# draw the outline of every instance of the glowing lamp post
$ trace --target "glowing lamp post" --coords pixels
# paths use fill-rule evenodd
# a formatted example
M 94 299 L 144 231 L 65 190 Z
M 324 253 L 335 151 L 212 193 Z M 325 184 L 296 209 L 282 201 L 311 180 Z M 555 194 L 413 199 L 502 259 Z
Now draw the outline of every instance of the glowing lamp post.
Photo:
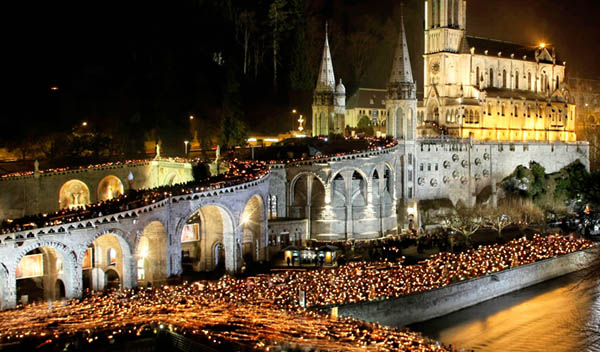
M 186 140 L 184 142 L 184 155 L 187 156 L 188 152 L 188 146 L 189 142 L 190 141 Z

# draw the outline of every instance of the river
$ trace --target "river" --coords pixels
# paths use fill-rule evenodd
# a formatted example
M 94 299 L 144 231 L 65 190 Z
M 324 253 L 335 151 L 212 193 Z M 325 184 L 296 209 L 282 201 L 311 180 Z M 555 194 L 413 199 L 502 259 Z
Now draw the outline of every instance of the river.
M 448 315 L 421 323 L 411 325 L 410 328 L 447 345 L 451 344 L 466 351 L 489 351 L 534 352 L 538 351 L 569 352 L 581 351 L 600 352 L 600 287 L 590 285 L 591 280 L 585 278 L 585 272 L 577 272 L 493 299 Z M 588 332 L 594 327 L 595 334 Z

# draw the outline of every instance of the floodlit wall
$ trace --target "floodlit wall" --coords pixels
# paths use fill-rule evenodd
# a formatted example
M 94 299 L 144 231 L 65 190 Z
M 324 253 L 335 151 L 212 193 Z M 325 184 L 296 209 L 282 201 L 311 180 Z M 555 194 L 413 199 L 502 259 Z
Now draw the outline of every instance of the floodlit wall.
M 511 292 L 515 291 L 567 274 L 580 270 L 591 265 L 595 257 L 592 249 L 577 252 L 524 265 L 474 279 L 457 283 L 441 288 L 421 293 L 409 295 L 395 299 L 368 302 L 338 306 L 338 316 L 351 316 L 365 321 L 376 322 L 386 325 L 403 326 L 439 317 Z
M 89 198 L 81 197 L 87 202 L 96 203 L 99 199 L 99 185 L 102 189 L 101 181 L 107 176 L 111 175 L 116 177 L 122 184 L 125 191 L 129 189 L 152 188 L 163 185 L 187 182 L 193 180 L 191 164 L 165 160 L 154 160 L 125 165 L 116 165 L 93 168 L 77 169 L 55 172 L 34 173 L 30 175 L 0 178 L 0 219 L 7 219 L 45 212 L 52 212 L 60 209 L 60 190 L 63 185 L 72 180 L 77 180 L 86 185 L 89 191 Z M 134 178 L 130 181 L 130 173 Z

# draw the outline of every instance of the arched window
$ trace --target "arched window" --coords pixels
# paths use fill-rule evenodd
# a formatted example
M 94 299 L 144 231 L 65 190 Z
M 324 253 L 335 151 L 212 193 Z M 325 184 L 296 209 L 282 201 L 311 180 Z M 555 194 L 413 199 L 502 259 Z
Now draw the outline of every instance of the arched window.
M 269 219 L 275 219 L 278 217 L 277 212 L 277 196 L 275 195 L 269 195 L 268 198 L 268 203 Z
M 528 83 L 528 90 L 532 91 L 532 76 L 530 71 L 528 74 L 528 79 L 527 77 Z
M 414 138 L 414 119 L 413 115 L 414 113 L 412 109 L 408 109 L 407 118 L 407 139 L 409 140 L 413 140 Z
M 503 86 L 501 87 L 506 88 L 507 88 L 507 74 L 506 70 L 503 70 L 502 76 L 503 82 Z
M 517 117 L 518 117 L 518 106 L 516 103 L 514 106 L 514 115 L 512 116 Z
M 515 76 L 515 89 L 519 89 L 519 71 L 516 71 Z
M 440 16 L 439 5 L 438 0 L 433 0 L 432 6 L 433 8 L 432 14 L 433 16 L 432 27 L 438 27 L 439 25 L 439 14 Z
M 488 103 L 488 115 L 492 115 L 492 104 L 490 103 Z
M 530 105 L 527 105 L 526 110 L 528 119 L 529 118 L 531 117 L 531 109 Z
M 556 76 L 556 81 L 555 83 L 556 89 L 557 91 L 560 87 L 560 80 L 559 76 Z
M 480 88 L 480 70 L 478 66 L 476 69 L 476 76 L 475 80 L 476 78 L 475 86 L 479 88 Z
M 474 123 L 477 124 L 479 124 L 480 120 L 480 116 L 479 111 L 476 111 L 475 114 L 475 119 Z
M 489 75 L 489 87 L 494 87 L 494 75 L 493 75 L 494 73 L 493 68 L 490 68 Z
M 459 23 L 459 1 L 461 0 L 454 0 L 454 24 L 456 28 L 459 28 L 460 24 Z
M 504 116 L 505 116 L 505 104 L 501 104 L 501 115 Z

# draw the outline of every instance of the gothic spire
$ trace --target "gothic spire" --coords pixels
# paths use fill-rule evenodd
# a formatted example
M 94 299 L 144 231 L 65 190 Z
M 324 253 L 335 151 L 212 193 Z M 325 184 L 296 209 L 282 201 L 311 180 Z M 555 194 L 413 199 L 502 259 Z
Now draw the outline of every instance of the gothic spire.
M 326 33 L 322 59 L 316 89 L 319 91 L 335 91 L 335 81 L 334 72 L 333 68 L 331 55 L 329 47 L 328 38 L 328 26 L 326 22 Z
M 401 22 L 401 26 L 398 40 L 393 59 L 392 70 L 389 81 L 390 84 L 407 83 L 414 83 L 408 49 L 404 24 L 403 9 L 402 7 Z

